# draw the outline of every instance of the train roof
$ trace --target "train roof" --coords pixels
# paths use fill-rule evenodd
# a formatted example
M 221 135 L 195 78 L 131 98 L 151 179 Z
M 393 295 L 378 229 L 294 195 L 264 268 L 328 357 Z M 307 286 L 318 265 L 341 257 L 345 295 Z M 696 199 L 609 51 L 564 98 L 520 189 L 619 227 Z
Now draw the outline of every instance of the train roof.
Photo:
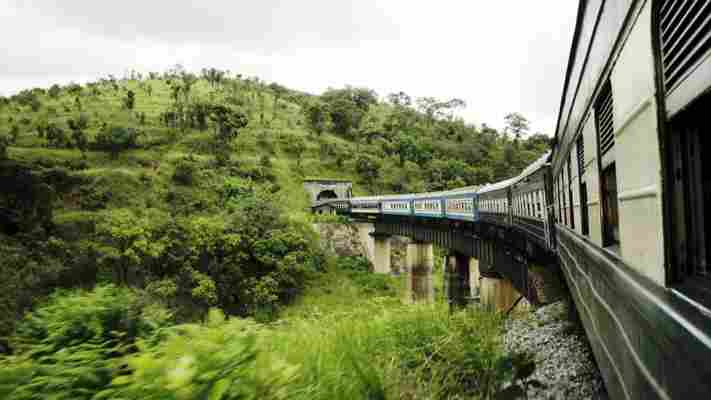
M 522 173 L 514 177 L 509 178 L 505 180 L 483 186 L 477 193 L 487 193 L 503 189 L 514 184 L 538 171 L 547 164 L 552 151 L 548 151 L 525 168 Z
M 505 180 L 483 186 L 477 193 L 487 193 L 506 188 L 514 183 L 518 180 L 518 176 L 516 176 Z
M 530 175 L 534 174 L 536 172 L 547 164 L 549 163 L 549 158 L 552 152 L 549 150 L 535 161 L 526 167 L 521 173 L 518 177 L 519 179 L 523 179 Z

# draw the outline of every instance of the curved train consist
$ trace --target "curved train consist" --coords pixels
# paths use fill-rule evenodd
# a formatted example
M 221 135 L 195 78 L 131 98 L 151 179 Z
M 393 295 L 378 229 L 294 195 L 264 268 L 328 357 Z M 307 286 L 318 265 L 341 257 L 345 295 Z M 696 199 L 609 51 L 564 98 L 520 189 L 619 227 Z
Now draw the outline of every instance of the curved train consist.
M 711 107 L 711 0 L 581 0 L 551 152 L 540 158 L 516 177 L 481 187 L 429 193 L 354 198 L 340 202 L 341 211 L 355 215 L 449 220 L 491 225 L 521 233 L 553 253 L 574 300 L 611 396 L 616 399 L 680 399 L 711 398 L 711 156 L 711 132 L 705 115 Z

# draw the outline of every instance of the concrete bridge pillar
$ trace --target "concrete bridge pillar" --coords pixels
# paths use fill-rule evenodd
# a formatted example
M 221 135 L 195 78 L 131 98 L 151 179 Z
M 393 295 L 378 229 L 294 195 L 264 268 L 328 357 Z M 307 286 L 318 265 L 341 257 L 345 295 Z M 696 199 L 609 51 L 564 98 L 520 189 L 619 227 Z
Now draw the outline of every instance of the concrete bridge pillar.
M 391 274 L 391 235 L 373 233 L 371 235 L 374 240 L 374 273 Z
M 513 286 L 509 280 L 489 277 L 486 277 L 481 280 L 481 304 L 489 310 L 504 312 L 511 310 L 509 309 L 522 310 L 526 309 L 530 306 L 525 299 L 520 299 L 522 296 Z
M 465 307 L 471 297 L 470 280 L 470 257 L 458 253 L 454 253 L 447 256 L 445 262 L 445 269 L 444 273 L 445 279 L 445 291 L 447 299 L 451 307 Z
M 407 250 L 405 266 L 405 281 L 404 302 L 434 302 L 434 291 L 432 279 L 432 273 L 434 266 L 434 248 L 432 243 L 422 242 L 412 242 L 407 245 Z
M 479 260 L 473 257 L 469 257 L 469 272 L 470 284 L 471 296 L 474 301 L 478 302 L 480 298 L 481 278 L 479 267 Z

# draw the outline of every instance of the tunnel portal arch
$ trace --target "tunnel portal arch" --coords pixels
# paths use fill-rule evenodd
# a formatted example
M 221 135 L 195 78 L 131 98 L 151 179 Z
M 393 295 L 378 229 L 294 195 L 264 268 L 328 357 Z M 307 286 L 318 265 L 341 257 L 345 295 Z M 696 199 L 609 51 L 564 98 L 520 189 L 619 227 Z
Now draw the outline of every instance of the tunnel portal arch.
M 317 201 L 320 201 L 332 199 L 336 199 L 339 197 L 334 190 L 322 190 L 317 196 Z

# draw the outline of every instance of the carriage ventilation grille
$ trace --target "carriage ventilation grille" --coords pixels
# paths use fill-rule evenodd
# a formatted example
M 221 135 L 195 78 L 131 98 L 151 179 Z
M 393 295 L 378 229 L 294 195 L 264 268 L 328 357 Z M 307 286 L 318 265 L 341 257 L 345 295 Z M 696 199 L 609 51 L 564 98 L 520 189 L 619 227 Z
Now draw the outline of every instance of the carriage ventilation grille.
M 601 154 L 602 155 L 606 154 L 614 145 L 613 109 L 613 100 L 610 80 L 608 80 L 603 87 L 596 103 L 595 108 L 595 114 Z
M 664 0 L 660 10 L 660 29 L 662 61 L 664 74 L 665 86 L 667 92 L 671 91 L 694 66 L 701 60 L 711 47 L 711 0 L 696 0 L 692 1 L 672 0 Z

